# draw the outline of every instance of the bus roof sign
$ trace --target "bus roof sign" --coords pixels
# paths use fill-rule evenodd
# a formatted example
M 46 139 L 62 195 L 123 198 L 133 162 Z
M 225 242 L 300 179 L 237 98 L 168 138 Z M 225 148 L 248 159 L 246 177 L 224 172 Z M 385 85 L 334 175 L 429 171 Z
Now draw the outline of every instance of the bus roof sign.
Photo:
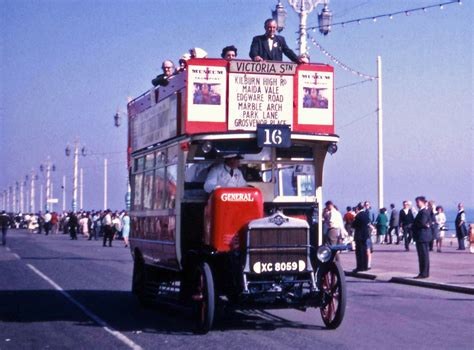
M 250 73 L 265 74 L 288 75 L 294 75 L 296 72 L 297 65 L 292 63 L 282 62 L 263 62 L 243 61 L 235 60 L 230 62 L 230 69 L 229 69 L 231 73 Z

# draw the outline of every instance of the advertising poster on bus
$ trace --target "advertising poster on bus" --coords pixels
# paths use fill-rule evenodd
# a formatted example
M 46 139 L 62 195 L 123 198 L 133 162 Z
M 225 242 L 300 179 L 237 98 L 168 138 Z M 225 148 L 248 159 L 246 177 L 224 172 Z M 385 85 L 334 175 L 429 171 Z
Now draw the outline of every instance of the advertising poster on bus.
M 225 67 L 192 65 L 188 69 L 188 82 L 187 105 L 188 110 L 187 121 L 208 122 L 225 122 L 226 118 L 226 82 L 227 76 Z
M 333 72 L 315 71 L 298 71 L 298 124 L 321 125 L 333 125 Z
M 132 151 L 133 151 L 147 147 L 157 142 L 169 139 L 177 135 L 177 100 L 175 95 L 170 96 L 170 97 L 159 102 L 155 105 L 136 115 L 130 120 L 131 124 L 132 141 L 131 145 Z

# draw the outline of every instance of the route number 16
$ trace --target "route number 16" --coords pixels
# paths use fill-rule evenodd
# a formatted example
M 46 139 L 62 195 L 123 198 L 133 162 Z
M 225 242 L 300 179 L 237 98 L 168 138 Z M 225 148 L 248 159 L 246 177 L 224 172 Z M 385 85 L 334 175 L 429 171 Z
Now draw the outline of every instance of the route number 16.
M 267 146 L 268 147 L 272 147 L 287 148 L 291 146 L 291 133 L 289 125 L 271 125 L 263 124 L 257 126 L 257 136 L 258 146 L 261 147 Z
M 265 136 L 264 145 L 268 146 L 271 145 L 280 145 L 282 142 L 282 131 L 278 129 L 268 130 L 270 129 L 266 129 L 264 130 Z

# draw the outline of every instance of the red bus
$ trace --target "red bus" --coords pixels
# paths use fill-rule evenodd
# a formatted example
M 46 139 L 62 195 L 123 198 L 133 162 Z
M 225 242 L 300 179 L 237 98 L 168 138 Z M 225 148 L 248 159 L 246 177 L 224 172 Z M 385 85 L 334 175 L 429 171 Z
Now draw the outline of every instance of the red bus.
M 323 168 L 326 155 L 337 150 L 338 136 L 334 134 L 334 67 L 321 64 L 298 65 L 282 62 L 227 61 L 218 59 L 190 59 L 186 71 L 174 76 L 167 85 L 146 92 L 128 104 L 129 126 L 129 172 L 131 187 L 131 227 L 130 246 L 134 261 L 132 289 L 143 305 L 170 300 L 192 307 L 195 312 L 196 332 L 207 332 L 212 328 L 216 307 L 224 302 L 231 308 L 320 308 L 323 321 L 330 328 L 337 328 L 342 321 L 345 307 L 345 283 L 343 271 L 334 258 L 337 252 L 345 247 L 324 245 L 322 238 L 322 196 Z M 219 171 L 235 166 L 237 175 L 219 175 Z M 226 176 L 232 180 L 228 183 L 222 179 Z M 235 165 L 228 166 L 231 158 Z

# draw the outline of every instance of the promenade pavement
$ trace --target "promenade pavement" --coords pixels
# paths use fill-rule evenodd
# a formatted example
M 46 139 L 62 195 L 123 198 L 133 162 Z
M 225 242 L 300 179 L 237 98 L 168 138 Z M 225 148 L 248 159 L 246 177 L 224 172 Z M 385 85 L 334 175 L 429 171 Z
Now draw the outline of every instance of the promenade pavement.
M 412 243 L 410 246 L 410 251 L 406 252 L 402 242 L 398 245 L 386 245 L 374 244 L 374 251 L 372 255 L 372 262 L 370 271 L 357 273 L 351 272 L 356 266 L 355 252 L 349 251 L 340 254 L 342 266 L 348 276 L 405 284 L 471 294 L 474 294 L 474 254 L 469 253 L 468 247 L 465 251 L 460 251 L 456 250 L 458 242 L 454 239 L 445 239 L 443 248 L 441 253 L 434 251 L 430 253 L 430 277 L 427 279 L 419 280 L 414 278 L 419 272 L 416 248 Z

